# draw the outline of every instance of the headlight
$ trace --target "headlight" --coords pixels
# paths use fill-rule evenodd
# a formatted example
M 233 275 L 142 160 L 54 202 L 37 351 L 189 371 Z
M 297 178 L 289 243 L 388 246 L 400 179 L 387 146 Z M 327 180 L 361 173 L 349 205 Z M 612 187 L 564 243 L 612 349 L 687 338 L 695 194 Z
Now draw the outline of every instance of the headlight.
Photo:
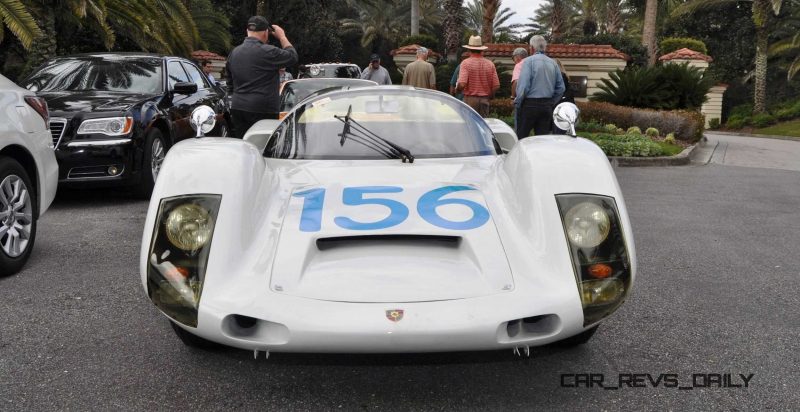
M 572 207 L 564 218 L 564 224 L 566 228 L 568 239 L 576 246 L 583 248 L 595 247 L 604 241 L 608 236 L 610 228 L 610 220 L 608 215 L 599 205 L 588 202 L 584 202 Z
M 196 327 L 198 310 L 215 223 L 221 200 L 221 195 L 194 195 L 161 199 L 148 257 L 147 285 L 149 298 L 161 311 L 171 318 L 187 326 Z
M 314 65 L 310 67 L 310 72 L 312 76 L 317 76 L 321 74 L 322 69 L 320 66 Z
M 579 293 L 583 308 L 585 326 L 595 323 L 615 311 L 622 303 L 629 292 L 631 283 L 631 266 L 616 204 L 613 198 L 595 195 L 575 194 L 556 195 L 557 202 L 562 218 L 565 235 L 567 239 Z
M 165 223 L 165 230 L 169 241 L 173 245 L 185 251 L 194 251 L 201 248 L 210 240 L 214 225 L 214 220 L 211 216 L 208 210 L 196 204 L 190 203 L 181 205 L 170 211 Z
M 102 134 L 110 136 L 117 136 L 126 135 L 131 132 L 133 124 L 133 117 L 111 117 L 109 118 L 87 119 L 82 122 L 78 129 L 77 134 Z

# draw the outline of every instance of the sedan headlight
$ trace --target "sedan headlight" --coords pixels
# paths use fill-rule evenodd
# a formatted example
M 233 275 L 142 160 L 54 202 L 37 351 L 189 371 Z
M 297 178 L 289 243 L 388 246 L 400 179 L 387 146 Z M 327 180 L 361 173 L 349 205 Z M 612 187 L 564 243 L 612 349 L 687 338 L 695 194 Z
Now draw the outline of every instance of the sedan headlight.
M 171 318 L 187 326 L 196 327 L 199 305 L 213 233 L 221 199 L 221 195 L 193 195 L 161 199 L 148 257 L 147 285 L 149 298 L 161 311 Z
M 629 293 L 631 282 L 631 266 L 616 204 L 613 198 L 604 196 L 581 194 L 565 194 L 556 196 L 570 252 L 583 309 L 585 326 L 595 323 L 615 311 L 622 303 Z
M 78 128 L 77 134 L 102 134 L 110 136 L 120 136 L 129 134 L 131 132 L 133 125 L 133 118 L 129 116 L 127 117 L 115 117 L 91 119 L 84 120 Z

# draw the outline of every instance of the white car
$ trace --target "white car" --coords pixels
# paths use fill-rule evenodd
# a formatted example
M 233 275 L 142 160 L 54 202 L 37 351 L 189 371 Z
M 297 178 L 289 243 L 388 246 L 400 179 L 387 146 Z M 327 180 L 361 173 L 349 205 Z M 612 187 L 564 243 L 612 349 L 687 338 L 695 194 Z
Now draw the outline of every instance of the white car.
M 6 276 L 18 272 L 29 258 L 35 242 L 38 217 L 47 210 L 55 196 L 58 178 L 58 168 L 53 149 L 53 139 L 48 127 L 48 110 L 46 102 L 28 90 L 19 87 L 0 74 L 0 276 Z
M 244 140 L 203 138 L 180 142 L 168 153 L 154 190 L 144 229 L 140 263 L 141 282 L 151 301 L 167 316 L 178 336 L 188 345 L 201 346 L 214 343 L 256 351 L 376 353 L 516 349 L 551 343 L 578 344 L 588 340 L 602 320 L 613 313 L 629 295 L 636 269 L 632 232 L 619 186 L 605 154 L 591 141 L 566 135 L 530 138 L 517 142 L 509 126 L 484 119 L 463 103 L 441 92 L 403 87 L 369 87 L 325 94 L 303 101 L 281 121 L 261 121 L 252 127 Z M 193 122 L 208 131 L 213 124 L 212 112 L 193 114 Z M 576 120 L 574 104 L 557 108 L 559 122 Z M 510 151 L 506 155 L 497 140 L 502 140 Z

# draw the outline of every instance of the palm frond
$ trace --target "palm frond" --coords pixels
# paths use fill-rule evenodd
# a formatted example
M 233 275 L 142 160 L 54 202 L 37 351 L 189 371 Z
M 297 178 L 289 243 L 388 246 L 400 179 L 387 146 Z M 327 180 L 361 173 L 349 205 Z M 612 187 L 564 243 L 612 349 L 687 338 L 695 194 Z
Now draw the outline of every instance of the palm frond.
M 0 0 L 0 17 L 5 25 L 19 40 L 25 49 L 29 49 L 34 39 L 42 33 L 28 9 L 20 0 Z M 0 27 L 1 32 L 3 27 Z M 3 36 L 0 36 L 1 41 Z

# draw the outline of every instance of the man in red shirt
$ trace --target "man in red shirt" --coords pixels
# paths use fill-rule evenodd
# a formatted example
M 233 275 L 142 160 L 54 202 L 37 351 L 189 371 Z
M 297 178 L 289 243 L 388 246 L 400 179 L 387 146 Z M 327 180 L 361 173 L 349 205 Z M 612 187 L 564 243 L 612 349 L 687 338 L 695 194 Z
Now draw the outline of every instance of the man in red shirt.
M 468 45 L 462 46 L 470 50 L 470 57 L 461 62 L 456 91 L 463 92 L 464 96 L 464 102 L 477 111 L 481 116 L 486 117 L 489 115 L 490 103 L 488 103 L 500 86 L 499 78 L 494 64 L 490 61 L 482 56 L 482 51 L 487 49 L 488 47 L 482 45 L 482 40 L 480 36 L 471 36 Z

